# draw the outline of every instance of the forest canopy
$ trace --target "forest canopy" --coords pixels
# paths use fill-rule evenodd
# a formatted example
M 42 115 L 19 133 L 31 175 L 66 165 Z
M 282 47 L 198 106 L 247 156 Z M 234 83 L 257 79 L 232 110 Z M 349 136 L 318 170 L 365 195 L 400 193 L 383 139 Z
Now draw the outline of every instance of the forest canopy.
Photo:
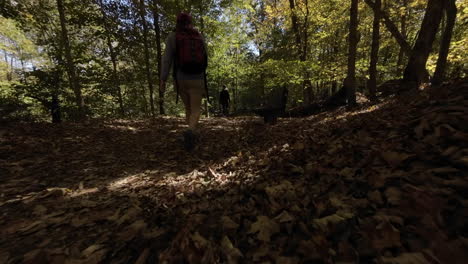
M 158 90 L 160 64 L 166 36 L 175 29 L 175 16 L 182 11 L 191 12 L 196 26 L 206 38 L 209 57 L 207 77 L 211 105 L 206 106 L 210 112 L 218 111 L 217 98 L 222 86 L 226 85 L 231 91 L 234 112 L 244 112 L 259 106 L 262 98 L 280 87 L 287 87 L 289 91 L 288 108 L 309 105 L 332 95 L 345 85 L 344 80 L 349 74 L 350 54 L 355 54 L 354 86 L 357 92 L 369 97 L 373 95 L 372 87 L 390 80 L 405 78 L 419 80 L 427 72 L 431 78 L 453 79 L 467 77 L 468 5 L 467 1 L 413 0 L 383 1 L 377 0 L 354 1 L 332 0 L 328 1 L 310 0 L 194 0 L 189 1 L 127 0 L 6 0 L 1 2 L 0 33 L 0 49 L 4 59 L 0 61 L 0 111 L 4 118 L 26 120 L 50 120 L 51 112 L 55 114 L 55 120 L 76 120 L 83 117 L 130 118 L 148 117 L 160 114 L 178 115 L 182 113 L 182 105 L 175 103 L 175 92 L 170 87 L 165 95 Z M 456 8 L 444 7 L 445 12 L 439 12 L 440 22 L 435 27 L 434 33 L 422 31 L 426 22 L 424 17 L 438 8 L 430 8 L 445 2 L 455 3 Z M 416 50 L 428 51 L 427 61 L 421 70 L 410 70 L 413 58 L 426 54 L 416 54 Z M 426 35 L 430 38 L 435 38 L 429 47 L 421 49 L 418 41 Z M 356 14 L 357 27 L 355 31 L 350 30 L 350 14 Z M 447 58 L 441 74 L 436 73 L 438 65 L 442 63 L 440 57 Z M 445 57 L 443 53 L 447 37 L 449 45 Z M 452 20 L 455 24 L 452 29 L 448 29 Z M 358 7 L 354 12 L 351 1 Z M 350 48 L 355 41 L 355 52 Z

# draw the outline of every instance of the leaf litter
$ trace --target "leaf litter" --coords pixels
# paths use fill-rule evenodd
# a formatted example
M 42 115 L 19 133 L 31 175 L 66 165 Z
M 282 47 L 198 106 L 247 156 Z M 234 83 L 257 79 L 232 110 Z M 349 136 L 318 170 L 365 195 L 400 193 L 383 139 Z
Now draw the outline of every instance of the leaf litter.
M 468 258 L 468 172 L 468 102 L 468 84 L 464 81 L 445 86 L 446 96 L 440 97 L 432 88 L 387 99 L 376 105 L 366 104 L 352 110 L 342 108 L 302 119 L 283 118 L 274 126 L 264 125 L 255 117 L 203 119 L 200 126 L 201 144 L 192 155 L 181 149 L 182 119 L 161 117 L 151 121 L 95 120 L 80 124 L 8 124 L 2 131 L 0 139 L 0 209 L 0 263 L 355 263 L 465 263 Z

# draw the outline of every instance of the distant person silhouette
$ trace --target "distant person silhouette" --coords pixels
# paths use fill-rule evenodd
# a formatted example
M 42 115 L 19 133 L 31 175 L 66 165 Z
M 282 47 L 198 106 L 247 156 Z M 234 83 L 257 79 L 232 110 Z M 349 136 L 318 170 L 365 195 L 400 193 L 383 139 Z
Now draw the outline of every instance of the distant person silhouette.
M 223 84 L 223 88 L 220 94 L 219 100 L 222 107 L 222 111 L 223 115 L 227 116 L 229 113 L 230 95 L 228 90 L 226 86 L 224 85 Z

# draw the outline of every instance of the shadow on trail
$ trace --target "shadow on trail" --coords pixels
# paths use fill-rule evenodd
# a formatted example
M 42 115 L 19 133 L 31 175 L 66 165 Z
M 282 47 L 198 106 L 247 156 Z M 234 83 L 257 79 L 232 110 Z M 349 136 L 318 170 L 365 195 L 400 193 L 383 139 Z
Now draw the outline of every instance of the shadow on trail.
M 459 120 L 463 115 L 448 115 L 446 111 L 461 112 L 460 107 L 442 108 L 451 101 L 436 103 L 429 112 L 427 101 L 399 100 L 347 112 L 344 108 L 303 119 L 280 119 L 276 126 L 263 125 L 260 119 L 246 118 L 222 119 L 206 119 L 201 122 L 202 142 L 199 149 L 190 154 L 182 150 L 181 120 L 161 119 L 152 124 L 142 121 L 98 122 L 87 126 L 73 124 L 59 129 L 41 125 L 18 126 L 16 135 L 6 135 L 7 139 L 15 139 L 8 151 L 18 151 L 18 157 L 7 157 L 7 164 L 26 165 L 23 170 L 6 168 L 10 174 L 1 184 L 16 189 L 16 194 L 27 191 L 26 179 L 50 186 L 60 186 L 77 189 L 81 181 L 85 187 L 103 187 L 94 193 L 61 198 L 50 197 L 40 202 L 50 211 L 65 212 L 60 220 L 46 220 L 62 224 L 60 229 L 47 230 L 35 222 L 37 207 L 35 202 L 20 204 L 22 209 L 8 205 L 9 215 L 0 222 L 0 231 L 7 230 L 2 242 L 13 241 L 7 248 L 12 255 L 22 255 L 44 239 L 47 235 L 67 238 L 55 241 L 49 247 L 65 244 L 67 249 L 78 248 L 78 253 L 70 257 L 84 259 L 85 248 L 97 244 L 106 247 L 101 260 L 118 263 L 133 263 L 144 254 L 148 263 L 166 257 L 169 263 L 182 263 L 196 253 L 223 257 L 220 247 L 226 236 L 248 261 L 259 249 L 260 234 L 273 233 L 267 240 L 287 256 L 310 257 L 310 250 L 327 249 L 313 261 L 329 258 L 330 247 L 336 250 L 338 258 L 344 255 L 337 243 L 349 243 L 364 258 L 380 257 L 378 251 L 369 251 L 372 234 L 378 232 L 379 214 L 403 217 L 400 225 L 390 223 L 393 230 L 412 235 L 414 231 L 401 224 L 423 218 L 431 219 L 447 207 L 445 203 L 428 202 L 420 198 L 443 199 L 431 191 L 433 187 L 440 188 L 441 181 L 437 175 L 422 178 L 432 169 L 452 167 L 453 176 L 461 177 L 463 166 L 437 152 L 438 146 L 450 147 L 453 139 L 439 133 L 439 138 L 426 138 L 437 127 L 446 122 L 453 128 L 468 133 Z M 467 235 L 460 225 L 448 225 L 454 227 L 440 228 L 441 232 Z M 291 245 L 308 243 L 313 236 L 325 244 L 307 246 L 304 252 Z M 449 208 L 446 221 L 462 222 L 464 216 Z M 10 227 L 15 214 L 22 214 L 24 224 Z M 450 192 L 450 198 L 465 197 L 461 188 Z M 407 238 L 402 235 L 397 247 L 406 247 Z M 54 158 L 56 163 L 42 162 L 42 155 Z M 36 232 L 28 238 L 16 234 L 32 230 Z M 434 118 L 430 115 L 456 116 L 456 119 Z M 426 122 L 424 133 L 419 136 L 417 127 Z M 364 230 L 355 219 L 365 220 L 368 226 Z M 333 219 L 338 223 L 319 225 L 322 221 Z M 371 194 L 378 193 L 380 201 L 372 201 Z M 335 215 L 344 208 L 347 212 L 346 217 Z M 436 142 L 428 145 L 419 137 Z M 268 229 L 258 232 L 251 229 L 264 227 Z M 27 163 L 28 159 L 41 162 L 36 164 Z M 23 176 L 24 185 L 19 182 L 17 176 Z M 467 148 L 466 143 L 458 143 L 460 148 Z M 427 209 L 423 204 L 435 206 Z

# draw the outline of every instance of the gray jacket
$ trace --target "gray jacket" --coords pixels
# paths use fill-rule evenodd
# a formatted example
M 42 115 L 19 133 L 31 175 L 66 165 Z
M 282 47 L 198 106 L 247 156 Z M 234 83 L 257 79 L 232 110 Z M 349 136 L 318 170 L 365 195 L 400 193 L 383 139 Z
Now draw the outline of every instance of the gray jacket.
M 168 36 L 166 40 L 166 45 L 164 54 L 162 58 L 161 80 L 167 81 L 170 72 L 174 62 L 176 54 L 176 36 L 175 32 L 171 32 Z M 177 69 L 176 76 L 176 80 L 204 80 L 204 74 L 189 74 L 181 72 L 180 69 Z M 206 50 L 206 44 L 204 41 L 205 49 Z

